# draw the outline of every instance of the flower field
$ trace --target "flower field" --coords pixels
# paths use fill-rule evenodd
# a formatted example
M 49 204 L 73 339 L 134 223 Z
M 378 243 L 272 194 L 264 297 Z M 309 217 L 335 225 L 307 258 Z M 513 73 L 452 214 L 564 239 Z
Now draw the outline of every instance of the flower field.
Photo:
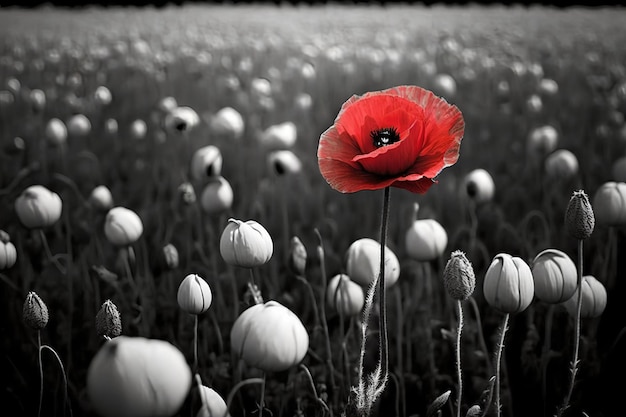
M 626 214 L 626 13 L 623 8 L 579 9 L 480 7 L 340 7 L 187 6 L 160 9 L 0 10 L 0 330 L 0 402 L 3 416 L 365 416 L 624 416 L 626 317 L 623 251 Z M 404 159 L 423 161 L 400 169 L 393 165 Z M 407 148 L 419 127 L 420 147 Z M 424 129 L 406 114 L 423 114 Z M 436 158 L 419 152 L 438 146 Z

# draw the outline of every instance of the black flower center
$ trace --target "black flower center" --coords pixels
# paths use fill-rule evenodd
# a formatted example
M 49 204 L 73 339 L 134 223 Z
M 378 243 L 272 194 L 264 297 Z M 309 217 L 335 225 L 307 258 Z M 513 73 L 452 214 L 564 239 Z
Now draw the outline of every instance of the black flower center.
M 399 135 L 395 127 L 389 127 L 380 129 L 370 132 L 370 135 L 373 141 L 374 146 L 379 147 L 386 146 L 394 143 L 399 141 L 400 139 Z

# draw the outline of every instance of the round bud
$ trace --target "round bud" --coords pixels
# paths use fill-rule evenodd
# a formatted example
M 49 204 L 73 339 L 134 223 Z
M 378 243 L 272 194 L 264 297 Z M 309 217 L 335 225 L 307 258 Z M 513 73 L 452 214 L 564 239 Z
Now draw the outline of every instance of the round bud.
M 113 207 L 106 215 L 104 227 L 105 236 L 112 244 L 120 246 L 126 246 L 135 242 L 143 234 L 143 224 L 139 216 L 133 211 L 124 207 Z
M 187 313 L 197 315 L 206 312 L 210 306 L 212 301 L 212 293 L 208 284 L 203 278 L 196 274 L 188 274 L 183 280 L 179 286 L 177 294 L 177 301 L 180 308 Z
M 488 268 L 485 275 L 483 285 L 483 293 L 488 304 L 505 313 L 518 313 L 524 310 L 529 306 L 533 299 L 534 293 L 534 281 L 530 267 L 520 257 L 513 257 L 507 254 L 502 253 L 495 256 L 492 262 Z
M 60 218 L 62 210 L 62 202 L 59 195 L 40 185 L 33 185 L 24 190 L 18 197 L 15 202 L 15 208 L 18 218 L 24 226 L 30 229 L 47 227 L 52 225 Z
M 446 231 L 440 223 L 433 219 L 415 220 L 405 235 L 405 247 L 408 255 L 412 258 L 418 261 L 430 261 L 436 259 L 441 256 L 447 245 L 448 241 L 448 237 Z
M 273 252 L 273 242 L 271 237 L 265 228 L 254 220 L 243 221 L 230 218 L 221 236 L 220 243 L 220 252 L 225 262 L 235 266 L 251 268 L 251 267 L 260 266 L 266 263 L 271 259 Z
M 594 195 L 593 200 L 594 215 L 597 220 L 598 224 L 610 226 L 620 226 L 626 224 L 626 183 L 622 182 L 615 182 L 611 181 L 605 183 L 600 186 Z
M 326 299 L 329 306 L 346 316 L 352 316 L 360 313 L 364 305 L 365 298 L 363 289 L 360 285 L 349 279 L 348 275 L 342 274 L 337 274 L 328 283 L 326 295 Z
M 554 249 L 546 249 L 538 254 L 534 259 L 532 263 L 532 272 L 534 279 L 534 291 L 538 299 L 551 304 L 560 303 L 570 298 L 576 290 L 577 284 L 577 270 L 576 266 L 569 256 L 560 250 Z
M 467 196 L 468 197 L 478 203 L 482 203 L 490 201 L 492 199 L 495 192 L 495 184 L 491 175 L 485 170 L 481 168 L 472 171 L 465 176 L 463 182 L 463 188 Z
M 607 300 L 607 291 L 603 284 L 594 277 L 590 275 L 582 276 L 582 284 L 581 282 L 582 294 L 581 318 L 597 318 L 602 314 L 606 306 Z M 572 317 L 576 317 L 578 298 L 578 290 L 576 290 L 572 296 L 562 304 Z
M 363 286 L 368 286 L 377 279 L 380 273 L 381 246 L 379 242 L 370 238 L 362 238 L 353 242 L 348 249 L 346 253 L 346 271 L 348 276 L 353 280 Z M 400 275 L 400 264 L 396 255 L 387 247 L 385 247 L 385 287 L 389 287 L 396 283 Z

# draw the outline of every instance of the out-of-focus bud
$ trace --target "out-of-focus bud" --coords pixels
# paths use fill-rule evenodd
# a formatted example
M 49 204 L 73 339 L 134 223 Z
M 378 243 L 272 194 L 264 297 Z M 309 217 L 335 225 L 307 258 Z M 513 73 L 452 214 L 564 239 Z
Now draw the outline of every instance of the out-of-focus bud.
M 452 254 L 445 267 L 443 273 L 444 286 L 451 297 L 456 300 L 465 300 L 471 296 L 474 291 L 476 282 L 474 271 L 471 263 L 462 251 L 456 250 Z
M 124 207 L 113 207 L 107 214 L 105 219 L 104 230 L 106 238 L 113 244 L 119 246 L 126 246 L 131 244 L 139 239 L 143 232 L 143 224 L 139 216 L 133 211 Z
M 102 106 L 105 106 L 111 103 L 112 99 L 112 95 L 110 91 L 107 87 L 103 86 L 99 86 L 95 91 L 94 94 L 94 98 L 95 102 Z
M 292 271 L 298 275 L 304 276 L 306 267 L 307 257 L 307 252 L 305 247 L 299 237 L 293 236 L 290 241 L 290 249 L 289 266 Z
M 557 94 L 559 90 L 558 83 L 554 80 L 546 78 L 542 78 L 540 82 L 538 87 L 540 94 L 547 96 L 554 96 Z
M 10 237 L 8 233 L 3 230 L 0 230 L 0 270 L 8 269 L 12 267 L 15 263 L 17 258 L 17 252 L 14 244 L 10 241 Z
M 45 129 L 45 136 L 49 143 L 53 145 L 58 146 L 66 143 L 67 141 L 68 131 L 66 125 L 61 120 L 56 118 L 51 118 L 48 122 Z
M 379 242 L 370 238 L 362 238 L 353 242 L 348 249 L 346 253 L 346 271 L 348 276 L 353 280 L 363 286 L 368 286 L 377 279 L 380 273 L 381 246 Z M 385 247 L 385 287 L 389 287 L 396 283 L 400 274 L 400 264 L 396 255 L 387 247 Z
M 17 95 L 20 91 L 22 86 L 19 80 L 13 77 L 12 77 L 7 80 L 6 85 L 8 90 L 15 95 Z
M 475 404 L 476 405 L 473 405 L 468 409 L 465 417 L 478 417 L 482 414 L 482 410 L 480 406 Z
M 295 143 L 297 139 L 297 130 L 296 125 L 292 122 L 286 122 L 270 126 L 262 132 L 259 138 L 259 142 L 265 147 L 283 149 L 292 147 Z
M 110 118 L 105 121 L 105 132 L 109 135 L 114 135 L 118 132 L 118 128 L 119 129 L 117 120 L 112 118 Z
M 502 253 L 495 256 L 485 274 L 483 285 L 483 291 L 486 301 L 493 307 L 505 313 L 517 313 L 521 312 L 527 308 L 533 300 L 534 292 L 534 281 L 530 267 L 520 257 L 513 257 L 507 254 Z
M 548 177 L 552 179 L 561 180 L 567 180 L 573 178 L 578 173 L 579 165 L 578 160 L 574 154 L 570 151 L 565 149 L 559 149 L 550 154 L 545 161 L 545 169 Z
M 595 216 L 587 195 L 582 189 L 574 192 L 567 206 L 565 214 L 565 232 L 571 237 L 580 240 L 587 239 L 593 232 L 595 225 Z
M 141 119 L 137 119 L 132 122 L 132 123 L 130 127 L 130 134 L 133 139 L 138 140 L 144 139 L 147 133 L 148 128 L 146 122 Z
M 179 254 L 177 248 L 173 244 L 169 243 L 162 248 L 162 253 L 165 266 L 169 269 L 172 270 L 178 267 L 179 263 Z
M 183 182 L 185 183 L 180 184 L 177 190 L 181 200 L 183 204 L 188 205 L 194 204 L 196 201 L 196 194 L 192 184 L 188 182 Z
M 15 202 L 15 208 L 18 218 L 24 226 L 30 229 L 41 228 L 49 226 L 59 220 L 62 210 L 62 202 L 59 195 L 40 185 L 32 185 L 25 190 L 17 198 Z
M 108 187 L 103 185 L 99 185 L 93 189 L 90 195 L 88 200 L 92 207 L 98 210 L 103 211 L 107 211 L 113 207 L 113 198 L 111 192 Z
M 185 106 L 181 106 L 170 111 L 165 117 L 164 123 L 166 131 L 173 133 L 181 134 L 192 130 L 200 123 L 200 119 L 196 111 L 189 107 Z
M 594 195 L 593 200 L 593 212 L 599 224 L 610 226 L 620 226 L 626 224 L 626 183 L 620 182 L 609 181 L 600 186 Z
M 41 330 L 47 325 L 49 318 L 48 309 L 46 305 L 35 292 L 29 292 L 23 306 L 23 320 L 27 325 L 35 330 Z
M 267 96 L 271 95 L 272 89 L 271 83 L 268 79 L 264 78 L 254 78 L 251 82 L 250 86 L 251 92 L 254 96 Z
M 342 274 L 337 274 L 329 282 L 327 287 L 326 298 L 328 305 L 345 316 L 352 316 L 361 312 L 364 304 L 364 292 L 361 286 L 349 279 L 348 275 Z
M 238 111 L 231 107 L 226 107 L 219 110 L 210 120 L 210 126 L 213 133 L 219 136 L 228 136 L 237 139 L 241 138 L 244 132 L 245 124 L 242 116 Z
M 219 176 L 211 179 L 209 183 L 204 187 L 201 197 L 200 204 L 204 212 L 208 214 L 216 214 L 221 213 L 228 209 L 232 206 L 234 195 L 231 185 L 224 177 Z
M 81 114 L 76 114 L 67 121 L 67 129 L 70 136 L 77 137 L 84 137 L 88 135 L 91 131 L 91 123 L 89 119 L 85 115 Z
M 405 248 L 408 255 L 413 259 L 420 261 L 430 261 L 436 259 L 441 256 L 447 245 L 448 241 L 448 237 L 446 231 L 440 223 L 433 219 L 423 219 L 419 220 L 415 220 L 405 234 Z
M 533 129 L 528 136 L 528 147 L 531 152 L 543 155 L 549 154 L 555 150 L 557 146 L 559 137 L 557 130 L 552 126 L 546 125 Z
M 433 401 L 429 406 L 426 413 L 427 416 L 439 416 L 441 413 L 441 408 L 447 403 L 451 393 L 450 389 L 437 397 Z
M 223 398 L 213 389 L 203 385 L 200 389 L 199 395 L 201 398 L 201 407 L 195 417 L 231 417 L 228 412 L 227 405 Z
M 543 102 L 540 96 L 536 94 L 532 94 L 526 101 L 526 106 L 528 110 L 532 113 L 540 113 L 543 109 Z
M 582 281 L 581 285 L 582 291 L 581 318 L 597 318 L 602 314 L 606 306 L 607 300 L 607 291 L 603 284 L 592 275 L 582 276 Z M 576 317 L 578 298 L 578 290 L 577 289 L 571 297 L 563 303 L 570 316 Z
M 479 168 L 468 173 L 464 178 L 463 185 L 466 195 L 477 203 L 482 203 L 490 201 L 493 197 L 495 192 L 495 184 L 491 175 L 485 169 Z
M 177 101 L 174 97 L 168 96 L 163 98 L 162 98 L 157 105 L 157 107 L 161 112 L 166 114 L 172 111 L 178 107 L 178 105 Z
M 436 74 L 433 84 L 433 92 L 439 96 L 448 99 L 452 98 L 456 95 L 457 89 L 457 85 L 455 79 L 451 75 L 447 74 Z
M 271 259 L 273 252 L 273 242 L 271 237 L 265 228 L 257 222 L 253 220 L 243 221 L 230 218 L 221 236 L 220 243 L 220 252 L 224 260 L 229 264 L 236 266 L 249 268 L 262 265 L 266 263 Z
M 313 100 L 311 96 L 309 94 L 305 93 L 300 93 L 295 97 L 294 101 L 296 108 L 297 108 L 302 111 L 307 111 L 311 108 L 313 104 Z
M 39 113 L 45 108 L 46 102 L 46 96 L 43 90 L 38 89 L 34 89 L 30 91 L 29 98 L 30 103 L 32 108 L 35 113 Z
M 191 161 L 191 173 L 193 178 L 198 181 L 205 179 L 207 177 L 215 177 L 221 174 L 223 159 L 220 149 L 213 145 L 209 145 L 196 150 Z
M 187 313 L 197 315 L 206 312 L 212 303 L 212 293 L 208 284 L 203 278 L 196 274 L 188 274 L 183 280 L 179 286 L 177 294 L 177 301 L 180 308 Z
M 22 152 L 26 149 L 26 144 L 23 138 L 17 136 L 13 138 L 13 140 L 8 143 L 4 146 L 3 151 L 9 155 L 13 155 L 18 154 Z
M 546 249 L 538 254 L 534 259 L 532 263 L 532 272 L 534 279 L 534 291 L 538 299 L 547 303 L 554 304 L 560 303 L 570 298 L 576 290 L 577 284 L 577 270 L 576 266 L 569 256 L 560 250 L 554 249 Z
M 283 175 L 291 175 L 300 172 L 302 168 L 302 163 L 298 157 L 290 150 L 279 150 L 271 152 L 268 156 L 268 165 L 270 170 L 275 174 L 280 176 Z
M 122 330 L 121 316 L 117 307 L 111 300 L 106 300 L 102 305 L 96 316 L 96 331 L 98 335 L 111 339 L 120 335 Z

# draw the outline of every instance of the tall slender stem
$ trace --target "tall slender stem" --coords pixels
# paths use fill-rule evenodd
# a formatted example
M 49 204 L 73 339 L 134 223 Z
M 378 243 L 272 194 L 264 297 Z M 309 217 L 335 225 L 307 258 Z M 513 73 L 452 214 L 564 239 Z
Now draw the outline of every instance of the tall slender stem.
M 264 371 L 262 375 L 261 389 L 261 393 L 259 405 L 258 409 L 259 413 L 258 412 L 259 417 L 262 417 L 263 415 L 265 392 L 266 378 L 266 374 Z
M 575 334 L 573 358 L 571 364 L 571 375 L 569 388 L 563 404 L 559 410 L 557 417 L 562 416 L 564 412 L 569 406 L 575 383 L 576 376 L 578 369 L 578 365 L 579 359 L 578 359 L 580 335 L 581 331 L 581 318 L 582 296 L 582 279 L 583 257 L 583 239 L 578 239 L 578 266 L 577 289 L 578 290 L 577 305 L 575 321 Z
M 38 410 L 38 417 L 41 416 L 41 412 L 43 399 L 43 383 L 44 385 L 43 367 L 42 362 L 41 333 L 39 329 L 37 332 L 38 355 L 38 361 L 40 377 L 40 390 Z
M 457 300 L 458 318 L 458 327 L 456 345 L 456 361 L 458 382 L 457 405 L 457 417 L 461 417 L 462 388 L 462 380 L 461 357 L 461 337 L 463 326 L 463 312 L 462 307 L 461 300 Z
M 193 345 L 194 360 L 193 365 L 193 371 L 196 372 L 198 371 L 198 315 L 194 313 L 194 327 L 193 338 L 194 336 Z
M 505 336 L 507 329 L 509 317 L 509 313 L 506 313 L 503 320 L 502 324 L 496 359 L 496 370 L 495 391 L 495 395 L 496 415 L 499 417 L 501 416 L 501 411 L 500 388 L 501 383 L 500 379 L 501 359 L 504 346 L 504 342 Z
M 544 334 L 544 341 L 541 358 L 542 386 L 542 394 L 544 417 L 546 414 L 547 390 L 547 370 L 551 348 L 551 341 L 552 327 L 554 312 L 554 304 L 550 304 L 546 313 Z
M 380 269 L 380 273 L 378 285 L 379 295 L 379 304 L 380 312 L 379 317 L 380 345 L 380 359 L 382 379 L 380 385 L 381 391 L 385 386 L 388 374 L 388 344 L 387 329 L 386 306 L 385 266 L 385 252 L 388 224 L 388 220 L 390 200 L 390 187 L 384 188 L 383 207 L 381 222 L 380 242 L 381 248 Z

